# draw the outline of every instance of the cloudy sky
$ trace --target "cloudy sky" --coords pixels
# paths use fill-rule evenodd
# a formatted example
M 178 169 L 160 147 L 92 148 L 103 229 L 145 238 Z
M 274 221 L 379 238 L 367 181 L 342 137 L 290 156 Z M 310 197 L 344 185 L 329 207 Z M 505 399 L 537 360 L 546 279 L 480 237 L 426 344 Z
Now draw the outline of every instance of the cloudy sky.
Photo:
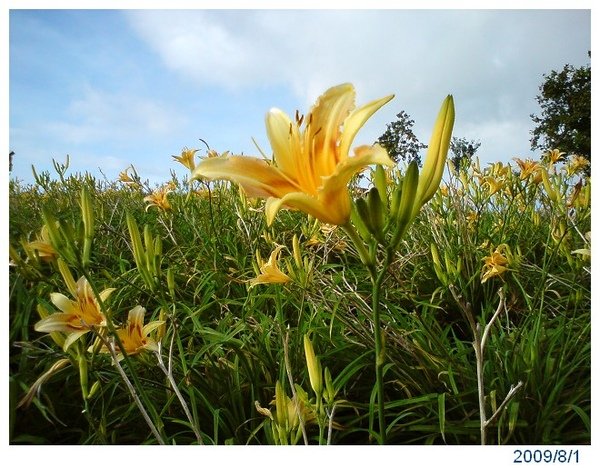
M 393 93 L 396 97 L 372 118 L 354 140 L 356 145 L 373 142 L 402 109 L 415 120 L 414 133 L 425 143 L 443 97 L 453 93 L 457 111 L 454 136 L 482 141 L 478 153 L 483 163 L 520 157 L 540 157 L 530 151 L 531 114 L 540 112 L 535 97 L 545 74 L 569 64 L 579 66 L 589 63 L 591 11 L 585 10 L 90 10 L 10 10 L 9 15 L 10 97 L 9 148 L 16 152 L 12 176 L 31 183 L 31 164 L 39 171 L 52 168 L 52 157 L 62 163 L 69 153 L 72 173 L 87 171 L 113 179 L 132 163 L 142 178 L 157 184 L 168 179 L 171 168 L 182 176 L 186 171 L 170 158 L 184 147 L 204 148 L 199 137 L 217 150 L 258 156 L 252 137 L 267 154 L 271 154 L 264 128 L 264 114 L 273 106 L 292 114 L 298 109 L 305 114 L 318 95 L 330 86 L 351 81 L 357 89 L 357 105 Z

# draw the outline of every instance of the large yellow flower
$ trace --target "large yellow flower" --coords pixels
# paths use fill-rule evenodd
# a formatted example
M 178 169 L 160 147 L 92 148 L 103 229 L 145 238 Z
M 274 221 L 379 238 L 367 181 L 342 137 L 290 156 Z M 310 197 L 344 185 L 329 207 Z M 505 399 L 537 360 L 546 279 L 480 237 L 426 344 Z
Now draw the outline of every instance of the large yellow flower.
M 45 333 L 58 332 L 63 332 L 68 334 L 63 347 L 66 350 L 73 343 L 83 335 L 89 332 L 95 327 L 101 327 L 106 326 L 106 318 L 102 312 L 98 302 L 94 295 L 91 287 L 85 277 L 81 277 L 76 284 L 75 299 L 71 300 L 59 292 L 51 294 L 51 301 L 61 312 L 54 313 L 36 323 L 34 327 L 36 331 Z M 113 288 L 103 290 L 99 295 L 101 300 L 105 301 L 114 290 Z
M 297 116 L 293 122 L 282 110 L 272 109 L 266 116 L 267 133 L 273 152 L 273 162 L 241 156 L 229 156 L 206 159 L 199 163 L 193 173 L 194 178 L 224 179 L 239 183 L 249 196 L 267 198 L 266 211 L 267 221 L 270 225 L 280 208 L 298 209 L 326 223 L 340 225 L 346 224 L 350 219 L 351 201 L 347 186 L 351 178 L 366 167 L 373 164 L 394 165 L 386 151 L 378 145 L 356 147 L 353 156 L 349 155 L 350 147 L 356 134 L 370 116 L 391 99 L 393 95 L 375 101 L 354 110 L 355 89 L 351 84 L 342 84 L 326 91 L 319 99 L 306 117 Z

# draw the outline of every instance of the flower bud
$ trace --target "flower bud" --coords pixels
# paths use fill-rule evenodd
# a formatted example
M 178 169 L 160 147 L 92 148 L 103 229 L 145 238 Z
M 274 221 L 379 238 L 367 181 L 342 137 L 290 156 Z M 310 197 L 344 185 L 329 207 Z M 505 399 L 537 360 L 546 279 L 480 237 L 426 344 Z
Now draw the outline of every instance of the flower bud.
M 394 235 L 391 245 L 394 249 L 406 232 L 410 224 L 418 212 L 418 208 L 415 209 L 416 197 L 419 181 L 419 176 L 417 163 L 413 161 L 409 165 L 403 178 L 401 194 L 397 213 L 395 214 L 396 224 Z
M 417 192 L 417 198 L 419 205 L 417 210 L 433 197 L 439 186 L 443 174 L 453 128 L 455 115 L 453 98 L 450 94 L 443 102 L 434 126 L 423 168 L 419 181 L 419 186 Z
M 367 203 L 373 231 L 372 232 L 376 239 L 383 243 L 385 238 L 384 227 L 385 217 L 387 208 L 383 203 L 378 189 L 374 187 L 368 192 L 367 199 Z
M 94 232 L 94 216 L 93 205 L 90 193 L 86 186 L 84 186 L 81 191 L 81 209 L 84 228 L 83 240 L 82 263 L 85 268 L 89 263 L 92 243 Z
M 322 375 L 321 366 L 319 360 L 316 356 L 311 342 L 307 335 L 304 335 L 304 347 L 306 360 L 309 376 L 310 383 L 313 390 L 317 396 L 321 395 L 322 389 Z

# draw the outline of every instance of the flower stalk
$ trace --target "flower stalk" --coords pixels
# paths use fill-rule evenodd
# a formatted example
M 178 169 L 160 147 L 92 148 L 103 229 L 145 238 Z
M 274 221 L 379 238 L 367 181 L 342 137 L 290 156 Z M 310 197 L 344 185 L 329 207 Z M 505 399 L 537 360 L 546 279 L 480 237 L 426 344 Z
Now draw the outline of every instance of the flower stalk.
M 175 334 L 173 332 L 169 349 L 168 368 L 165 366 L 162 355 L 162 342 L 158 342 L 158 348 L 155 353 L 157 358 L 158 365 L 169 381 L 171 387 L 175 393 L 183 409 L 197 439 L 199 445 L 204 445 L 198 425 L 194 420 L 188 406 L 179 389 L 172 372 L 172 353 Z
M 484 361 L 484 351 L 486 342 L 494 323 L 502 311 L 505 310 L 505 299 L 503 290 L 501 288 L 498 292 L 500 299 L 497 309 L 492 317 L 482 330 L 481 324 L 476 322 L 470 303 L 465 303 L 462 299 L 457 291 L 455 286 L 451 284 L 449 287 L 452 295 L 466 317 L 471 329 L 474 338 L 472 343 L 475 351 L 478 394 L 480 421 L 480 441 L 481 445 L 486 445 L 487 441 L 487 427 L 497 418 L 523 385 L 523 381 L 519 381 L 516 386 L 512 386 L 502 402 L 491 417 L 487 418 L 485 402 Z

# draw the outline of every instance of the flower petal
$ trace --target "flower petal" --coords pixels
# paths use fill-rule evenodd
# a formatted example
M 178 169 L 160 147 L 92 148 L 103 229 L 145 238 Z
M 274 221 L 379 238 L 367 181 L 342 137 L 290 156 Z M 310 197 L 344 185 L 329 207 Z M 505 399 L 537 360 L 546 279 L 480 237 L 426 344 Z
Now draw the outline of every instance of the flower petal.
M 261 159 L 242 156 L 231 156 L 227 157 L 217 157 L 202 160 L 193 172 L 192 178 L 203 177 L 211 179 L 225 179 L 240 184 L 250 197 L 275 197 L 280 198 L 287 193 L 299 190 L 297 184 L 291 180 L 280 170 Z
M 295 126 L 290 119 L 289 116 L 279 109 L 273 108 L 267 114 L 265 120 L 267 134 L 273 153 L 275 163 L 279 169 L 289 175 L 297 173 L 297 162 L 294 158 L 294 155 L 292 150 L 294 142 L 292 140 L 292 132 Z M 298 134 L 296 130 L 294 137 L 298 139 Z
M 339 161 L 347 157 L 347 153 L 341 155 L 337 146 L 342 125 L 354 107 L 355 91 L 352 84 L 346 83 L 331 88 L 319 97 L 309 116 L 309 125 L 305 143 L 310 151 L 310 158 L 313 169 L 318 175 L 325 176 L 331 174 Z
M 62 332 L 71 333 L 79 329 L 74 327 L 70 323 L 76 316 L 70 313 L 55 313 L 37 322 L 34 326 L 35 331 L 44 333 L 57 332 Z
M 138 305 L 129 311 L 128 316 L 128 323 L 131 325 L 139 325 L 140 329 L 143 327 L 144 317 L 146 310 L 144 307 Z
M 100 301 L 105 302 L 112 293 L 113 292 L 117 289 L 115 288 L 108 288 L 99 293 Z
M 390 95 L 371 102 L 353 111 L 344 122 L 344 127 L 342 137 L 340 143 L 340 149 L 339 153 L 342 158 L 345 158 L 348 154 L 353 141 L 358 131 L 373 114 L 389 101 L 394 98 L 394 95 Z
M 267 223 L 271 223 L 280 207 L 285 207 L 302 211 L 316 218 L 325 223 L 330 224 L 342 225 L 348 221 L 350 213 L 350 198 L 346 189 L 330 194 L 332 197 L 314 197 L 301 192 L 290 193 L 279 199 L 269 199 L 265 209 L 267 217 Z
M 143 335 L 146 336 L 148 335 L 156 329 L 165 324 L 165 320 L 159 320 L 157 321 L 152 321 L 145 325 L 142 330 L 143 331 Z
M 82 336 L 87 333 L 88 333 L 89 330 L 82 330 L 84 331 L 79 331 L 71 333 L 68 335 L 63 346 L 63 351 L 67 351 L 70 346 L 74 343 Z
M 54 305 L 63 312 L 68 314 L 73 313 L 74 307 L 75 307 L 75 303 L 64 295 L 60 293 L 52 293 L 50 297 L 51 300 Z

